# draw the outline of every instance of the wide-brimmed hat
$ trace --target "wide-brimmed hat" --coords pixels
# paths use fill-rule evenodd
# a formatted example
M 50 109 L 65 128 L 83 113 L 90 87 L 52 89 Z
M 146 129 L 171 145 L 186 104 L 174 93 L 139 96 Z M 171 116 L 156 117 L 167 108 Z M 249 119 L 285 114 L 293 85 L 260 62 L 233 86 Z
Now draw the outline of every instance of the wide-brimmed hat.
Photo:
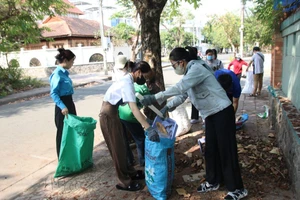
M 122 69 L 123 69 L 127 61 L 127 57 L 123 55 L 118 55 L 115 59 L 115 68 Z

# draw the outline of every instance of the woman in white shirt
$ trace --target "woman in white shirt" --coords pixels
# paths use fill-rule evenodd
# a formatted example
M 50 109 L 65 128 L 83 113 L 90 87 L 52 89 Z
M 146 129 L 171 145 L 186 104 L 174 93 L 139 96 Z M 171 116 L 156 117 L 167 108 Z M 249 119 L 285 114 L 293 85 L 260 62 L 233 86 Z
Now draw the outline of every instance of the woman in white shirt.
M 141 185 L 133 180 L 145 179 L 144 173 L 140 170 L 136 171 L 133 166 L 129 166 L 127 162 L 127 154 L 125 142 L 122 125 L 118 113 L 118 106 L 127 102 L 135 117 L 144 128 L 148 135 L 148 138 L 152 141 L 159 141 L 159 136 L 155 129 L 152 128 L 146 120 L 146 118 L 140 111 L 136 104 L 136 100 L 134 86 L 134 81 L 138 84 L 145 84 L 146 80 L 145 79 L 151 71 L 151 69 L 148 63 L 144 61 L 142 61 L 135 63 L 128 61 L 124 67 L 128 73 L 118 81 L 113 83 L 108 89 L 105 94 L 101 110 L 99 116 L 101 130 L 109 150 L 112 157 L 119 181 L 119 184 L 115 185 L 117 189 L 131 191 L 136 191 L 142 189 Z

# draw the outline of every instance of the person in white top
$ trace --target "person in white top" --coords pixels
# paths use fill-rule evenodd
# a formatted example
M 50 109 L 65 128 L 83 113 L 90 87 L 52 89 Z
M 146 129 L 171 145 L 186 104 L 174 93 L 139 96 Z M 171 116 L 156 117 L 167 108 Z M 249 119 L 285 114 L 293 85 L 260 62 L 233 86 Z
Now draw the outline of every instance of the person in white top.
M 258 47 L 254 47 L 253 50 L 253 55 L 251 60 L 246 70 L 247 72 L 248 70 L 248 69 L 251 65 L 253 62 L 253 73 L 254 85 L 253 89 L 252 94 L 248 95 L 251 97 L 255 97 L 260 95 L 261 93 L 263 82 L 264 64 L 264 55 L 260 52 L 260 48 Z
M 151 69 L 148 63 L 144 61 L 142 61 L 135 63 L 128 61 L 125 66 L 125 70 L 129 72 L 118 81 L 113 83 L 108 89 L 105 94 L 99 116 L 100 126 L 103 135 L 111 155 L 118 176 L 119 182 L 116 186 L 117 189 L 129 191 L 136 191 L 142 189 L 142 185 L 134 180 L 145 179 L 144 171 L 139 170 L 135 170 L 133 166 L 129 166 L 127 160 L 127 151 L 123 132 L 123 128 L 118 113 L 118 106 L 127 103 L 132 111 L 133 114 L 138 121 L 144 128 L 148 135 L 149 140 L 156 142 L 159 141 L 159 136 L 156 130 L 150 126 L 145 117 L 140 111 L 136 103 L 136 99 L 134 87 L 134 81 L 138 84 L 145 84 L 146 81 L 144 77 L 147 77 L 151 71 Z

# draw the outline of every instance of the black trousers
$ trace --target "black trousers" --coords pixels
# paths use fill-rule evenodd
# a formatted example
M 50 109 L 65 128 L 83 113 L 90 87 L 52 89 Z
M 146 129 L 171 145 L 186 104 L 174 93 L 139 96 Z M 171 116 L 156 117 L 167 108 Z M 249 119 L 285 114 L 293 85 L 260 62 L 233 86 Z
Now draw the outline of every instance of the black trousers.
M 199 120 L 199 112 L 192 103 L 191 117 L 191 119 L 194 119 Z
M 131 135 L 135 142 L 136 143 L 138 156 L 140 166 L 144 166 L 145 162 L 145 132 L 143 128 L 140 123 L 129 122 L 124 120 L 121 120 L 122 123 L 125 127 L 125 131 L 127 127 L 127 129 L 131 134 Z M 127 135 L 124 136 L 124 139 L 128 140 L 126 142 L 127 150 L 130 161 L 134 159 L 132 152 L 130 148 Z
M 55 124 L 57 128 L 56 140 L 56 144 L 57 156 L 59 158 L 61 142 L 63 130 L 63 128 L 64 122 L 63 124 L 64 118 L 65 116 L 61 113 L 61 109 L 57 106 L 55 106 Z M 65 104 L 69 111 L 69 114 L 72 114 L 76 115 L 76 110 L 74 102 L 73 103 L 72 95 L 67 95 L 69 96 L 64 96 L 60 97 L 60 98 L 64 104 Z
M 231 105 L 223 110 L 213 115 L 209 116 L 205 119 L 205 126 L 206 130 L 205 134 L 206 138 L 205 156 L 206 166 L 206 180 L 211 184 L 220 183 L 224 180 L 225 185 L 229 191 L 233 191 L 237 189 L 241 189 L 244 187 L 242 181 L 238 159 L 237 149 L 236 134 L 235 116 L 233 106 Z

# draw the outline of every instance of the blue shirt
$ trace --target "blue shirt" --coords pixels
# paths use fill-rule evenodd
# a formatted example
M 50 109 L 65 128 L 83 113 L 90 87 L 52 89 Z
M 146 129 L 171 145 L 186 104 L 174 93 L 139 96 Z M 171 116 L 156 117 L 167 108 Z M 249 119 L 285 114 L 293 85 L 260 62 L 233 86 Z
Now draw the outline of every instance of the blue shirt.
M 49 80 L 51 89 L 50 94 L 51 97 L 57 106 L 61 109 L 67 108 L 66 107 L 66 106 L 62 101 L 60 98 L 62 96 L 72 95 L 74 92 L 72 84 L 72 80 L 69 77 L 69 72 L 62 67 L 61 66 L 57 66 L 57 67 L 50 76 Z
M 232 78 L 232 87 L 231 91 L 228 91 L 233 94 L 231 95 L 235 98 L 239 98 L 241 94 L 241 87 L 240 82 L 236 75 L 233 71 L 225 69 L 215 70 L 215 76 L 217 80 L 219 76 L 223 74 L 229 74 Z

